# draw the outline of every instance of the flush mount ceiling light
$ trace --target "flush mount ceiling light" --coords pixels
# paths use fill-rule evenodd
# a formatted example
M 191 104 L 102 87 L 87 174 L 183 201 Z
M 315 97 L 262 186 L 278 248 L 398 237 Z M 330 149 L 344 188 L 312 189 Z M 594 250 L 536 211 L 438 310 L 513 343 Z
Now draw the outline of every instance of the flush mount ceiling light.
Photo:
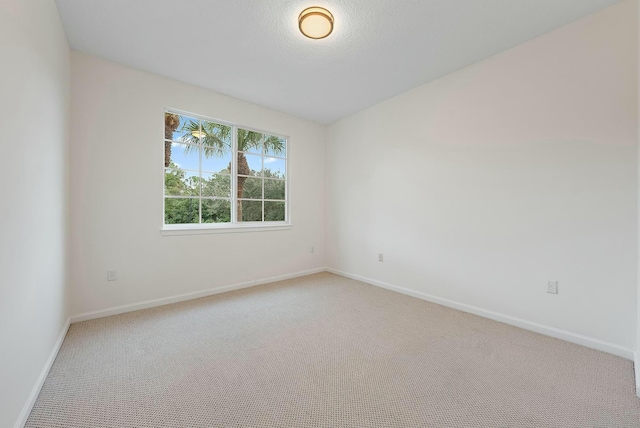
M 303 35 L 309 38 L 316 39 L 321 39 L 327 37 L 333 31 L 334 19 L 333 15 L 326 9 L 319 7 L 309 7 L 301 12 L 299 16 L 299 28 Z
M 206 133 L 203 131 L 197 130 L 195 130 L 191 132 L 192 136 L 198 139 L 204 138 L 206 137 Z

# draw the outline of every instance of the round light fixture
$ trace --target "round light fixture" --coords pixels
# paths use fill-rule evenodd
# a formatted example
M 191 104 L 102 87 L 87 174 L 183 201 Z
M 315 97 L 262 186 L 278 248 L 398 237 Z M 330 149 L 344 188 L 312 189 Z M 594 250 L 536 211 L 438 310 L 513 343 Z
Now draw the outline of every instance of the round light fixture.
M 192 136 L 198 139 L 204 138 L 206 137 L 206 133 L 203 131 L 197 130 L 195 130 L 191 132 Z
M 333 15 L 326 9 L 319 7 L 309 7 L 301 12 L 299 16 L 299 28 L 303 35 L 309 38 L 316 39 L 321 39 L 327 37 L 333 31 L 334 19 Z

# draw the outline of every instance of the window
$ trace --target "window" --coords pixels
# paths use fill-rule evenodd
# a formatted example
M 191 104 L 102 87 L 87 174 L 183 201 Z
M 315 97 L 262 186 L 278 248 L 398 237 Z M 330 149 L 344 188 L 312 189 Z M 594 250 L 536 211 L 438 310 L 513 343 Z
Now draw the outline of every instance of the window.
M 288 224 L 287 138 L 231 124 L 174 111 L 165 111 L 164 168 L 164 229 L 178 229 L 275 226 Z

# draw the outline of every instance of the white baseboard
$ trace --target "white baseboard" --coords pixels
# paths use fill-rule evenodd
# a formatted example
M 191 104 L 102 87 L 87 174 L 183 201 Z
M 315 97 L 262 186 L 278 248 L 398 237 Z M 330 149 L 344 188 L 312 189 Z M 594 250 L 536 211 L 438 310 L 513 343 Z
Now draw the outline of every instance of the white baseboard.
M 640 399 L 640 346 L 638 347 L 639 349 L 635 352 L 634 367 L 635 372 L 636 388 L 636 394 Z
M 327 271 L 324 267 L 315 269 L 278 276 L 235 284 L 184 294 L 163 298 L 145 301 L 137 303 L 119 306 L 91 312 L 82 313 L 71 317 L 71 324 L 88 320 L 145 309 L 208 296 L 255 286 L 318 273 Z
M 14 426 L 14 428 L 23 428 L 26 423 L 29 416 L 41 389 L 56 358 L 70 325 L 70 318 L 67 318 L 64 325 L 44 366 L 25 404 L 22 409 Z
M 458 302 L 411 290 L 405 288 L 327 267 L 327 271 L 336 274 L 407 295 L 455 309 L 470 313 L 501 322 L 548 336 L 560 339 L 622 357 L 630 360 L 634 360 L 634 352 L 630 349 L 594 338 L 578 334 L 514 317 Z

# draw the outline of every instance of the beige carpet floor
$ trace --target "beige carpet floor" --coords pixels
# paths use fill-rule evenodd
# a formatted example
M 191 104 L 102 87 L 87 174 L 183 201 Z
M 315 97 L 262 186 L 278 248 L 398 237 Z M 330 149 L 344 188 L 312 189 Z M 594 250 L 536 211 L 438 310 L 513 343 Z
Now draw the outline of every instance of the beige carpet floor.
M 640 400 L 635 396 L 632 362 L 624 359 L 333 275 L 324 273 L 176 304 L 74 324 L 72 325 L 29 418 L 26 427 L 354 427 L 640 427 Z

